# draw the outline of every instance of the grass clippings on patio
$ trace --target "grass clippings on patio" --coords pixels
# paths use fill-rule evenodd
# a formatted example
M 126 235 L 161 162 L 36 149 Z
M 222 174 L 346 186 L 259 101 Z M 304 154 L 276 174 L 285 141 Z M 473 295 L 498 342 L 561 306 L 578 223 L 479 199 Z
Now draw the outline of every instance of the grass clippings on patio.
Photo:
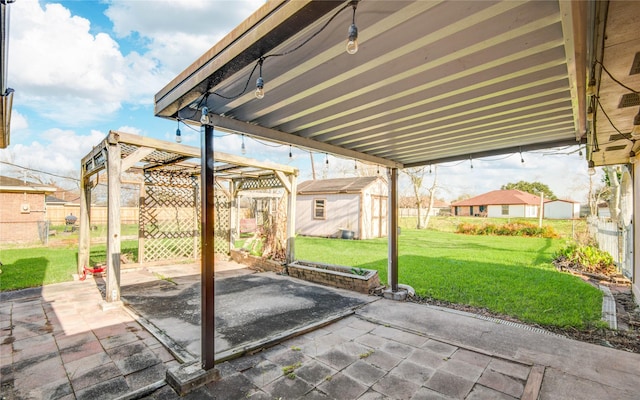
M 563 245 L 563 240 L 532 238 L 484 236 L 472 236 L 426 230 L 413 230 L 403 229 L 399 242 L 399 281 L 412 286 L 419 296 L 486 309 L 492 312 L 512 316 L 522 321 L 546 326 L 573 327 L 580 328 L 598 324 L 601 314 L 602 294 L 598 289 L 571 275 L 557 272 L 551 262 L 553 253 Z M 299 237 L 296 241 L 296 258 L 354 267 L 376 269 L 382 281 L 387 281 L 387 251 L 386 238 L 364 241 Z

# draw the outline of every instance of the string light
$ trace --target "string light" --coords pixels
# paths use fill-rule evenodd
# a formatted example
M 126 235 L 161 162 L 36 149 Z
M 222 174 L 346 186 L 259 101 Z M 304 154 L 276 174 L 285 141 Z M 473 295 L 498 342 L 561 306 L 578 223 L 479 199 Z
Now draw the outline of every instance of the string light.
M 203 125 L 207 125 L 209 122 L 208 112 L 208 108 L 209 107 L 205 106 L 203 108 L 202 106 L 200 122 Z
M 596 171 L 595 170 L 595 164 L 593 160 L 590 160 L 588 163 L 588 175 L 591 176 L 595 175 Z
M 358 49 L 358 29 L 355 23 L 355 17 L 357 5 L 357 1 L 351 1 L 351 5 L 353 8 L 352 24 L 350 26 L 348 32 L 348 41 L 346 46 L 346 50 L 348 54 L 353 54 L 357 53 Z
M 257 78 L 256 85 L 255 96 L 258 100 L 264 98 L 264 81 L 262 75 L 262 67 L 264 59 L 264 58 L 261 57 L 258 61 L 259 69 L 259 77 Z
M 354 160 L 354 169 L 356 170 L 358 169 L 357 160 Z
M 430 163 L 429 166 L 429 174 L 432 174 L 432 167 Z
M 325 164 L 328 165 L 329 163 L 328 157 L 328 153 L 325 153 Z
M 244 155 L 246 154 L 245 139 L 244 141 L 245 136 L 243 133 L 242 138 L 241 149 L 241 153 Z
M 180 119 L 177 119 L 178 126 L 176 130 L 175 137 L 176 144 L 177 143 L 181 143 L 182 141 L 181 133 L 180 128 Z
M 290 145 L 289 154 L 289 158 L 291 161 L 292 157 L 292 145 Z
M 474 167 L 472 161 L 472 157 L 470 154 L 469 158 L 470 164 L 470 169 L 473 169 Z
M 521 164 L 524 164 L 525 162 L 525 160 L 523 159 L 521 147 L 520 148 L 519 150 L 521 159 L 520 162 L 521 160 Z

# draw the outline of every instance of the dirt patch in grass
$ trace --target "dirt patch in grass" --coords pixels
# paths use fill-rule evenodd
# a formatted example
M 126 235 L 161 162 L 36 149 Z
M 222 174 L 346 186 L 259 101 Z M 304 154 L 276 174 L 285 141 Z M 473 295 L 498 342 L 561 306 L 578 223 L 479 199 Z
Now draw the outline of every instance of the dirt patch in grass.
M 417 303 L 434 305 L 454 309 L 488 317 L 496 318 L 542 329 L 576 340 L 640 354 L 640 309 L 635 302 L 629 285 L 614 285 L 608 284 L 616 302 L 617 307 L 616 311 L 618 330 L 613 330 L 601 327 L 595 327 L 584 329 L 577 329 L 572 327 L 564 328 L 549 326 L 544 326 L 523 322 L 513 317 L 492 312 L 484 308 L 480 308 L 428 298 L 415 297 L 410 300 Z M 585 279 L 597 287 L 598 282 Z

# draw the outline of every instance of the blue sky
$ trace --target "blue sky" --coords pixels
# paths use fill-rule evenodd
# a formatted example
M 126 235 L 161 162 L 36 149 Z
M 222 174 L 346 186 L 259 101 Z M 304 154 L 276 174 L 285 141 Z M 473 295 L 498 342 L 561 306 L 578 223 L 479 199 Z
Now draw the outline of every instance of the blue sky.
M 10 148 L 0 150 L 0 160 L 65 176 L 79 176 L 79 160 L 111 130 L 116 130 L 173 141 L 177 123 L 154 117 L 153 96 L 174 77 L 265 2 L 261 0 L 83 0 L 70 1 L 18 0 L 10 5 L 9 64 L 8 86 L 15 89 Z M 440 166 L 438 172 L 442 188 L 438 196 L 449 200 L 464 194 L 476 195 L 519 180 L 544 182 L 560 197 L 584 201 L 589 182 L 585 160 L 575 148 L 523 153 L 524 165 L 518 154 L 474 160 L 472 170 L 468 161 Z M 294 147 L 291 161 L 288 146 L 275 146 L 246 138 L 247 157 L 289 163 L 301 169 L 300 180 L 311 179 L 310 156 Z M 316 167 L 320 174 L 334 177 L 354 174 L 353 160 L 330 159 L 331 170 L 325 168 L 324 155 L 315 155 Z M 216 141 L 216 150 L 240 154 L 241 139 L 238 135 L 221 135 Z M 200 146 L 199 131 L 181 127 L 185 145 Z M 16 169 L 0 163 L 0 174 L 15 175 Z M 428 176 L 425 186 L 432 184 Z M 406 183 L 400 192 L 408 190 Z

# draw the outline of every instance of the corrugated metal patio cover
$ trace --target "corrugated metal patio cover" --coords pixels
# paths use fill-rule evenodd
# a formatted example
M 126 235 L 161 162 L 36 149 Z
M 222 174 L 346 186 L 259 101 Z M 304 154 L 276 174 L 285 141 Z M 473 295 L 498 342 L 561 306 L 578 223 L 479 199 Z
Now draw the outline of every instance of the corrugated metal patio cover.
M 270 1 L 177 77 L 156 95 L 156 115 L 167 118 L 179 118 L 199 124 L 201 106 L 206 105 L 214 116 L 211 121 L 219 129 L 241 132 L 303 147 L 390 166 L 408 166 L 574 143 L 585 134 L 584 94 L 585 78 L 585 9 L 581 2 L 535 1 L 359 1 L 355 19 L 359 32 L 359 51 L 351 56 L 344 50 L 353 12 L 348 2 L 326 1 Z M 256 61 L 265 56 L 263 74 L 266 96 L 258 100 L 253 93 L 258 72 Z M 324 29 L 298 50 L 275 58 L 268 55 L 290 51 L 320 30 L 337 13 Z

